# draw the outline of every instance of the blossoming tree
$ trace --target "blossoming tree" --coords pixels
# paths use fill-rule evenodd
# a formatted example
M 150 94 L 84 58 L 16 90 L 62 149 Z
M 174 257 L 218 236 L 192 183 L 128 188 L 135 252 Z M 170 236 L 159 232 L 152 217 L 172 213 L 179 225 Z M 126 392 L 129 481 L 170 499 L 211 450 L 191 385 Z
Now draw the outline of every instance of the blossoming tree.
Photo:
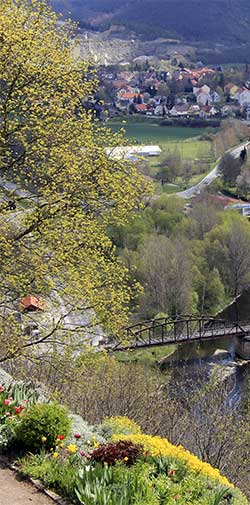
M 142 205 L 142 196 L 145 192 L 145 182 L 130 163 L 107 156 L 107 148 L 111 149 L 123 141 L 120 134 L 115 135 L 100 125 L 87 110 L 86 101 L 95 92 L 97 84 L 94 71 L 90 65 L 74 58 L 74 47 L 73 30 L 70 23 L 58 23 L 58 18 L 43 1 L 31 0 L 2 0 L 0 7 L 0 182 L 2 194 L 0 204 L 0 289 L 1 345 L 0 362 L 19 354 L 34 345 L 48 340 L 65 341 L 73 330 L 65 327 L 65 316 L 77 310 L 81 314 L 91 309 L 91 316 L 82 326 L 78 324 L 73 333 L 84 336 L 91 325 L 93 334 L 97 323 L 103 326 L 107 334 L 117 333 L 126 321 L 128 304 L 134 288 L 128 287 L 126 270 L 118 258 L 108 234 L 108 227 L 113 223 L 123 223 L 129 214 Z M 17 322 L 18 300 L 28 294 L 34 294 L 47 300 L 57 307 L 49 324 L 44 320 L 39 335 L 33 342 Z M 66 308 L 63 314 L 59 309 L 62 305 Z

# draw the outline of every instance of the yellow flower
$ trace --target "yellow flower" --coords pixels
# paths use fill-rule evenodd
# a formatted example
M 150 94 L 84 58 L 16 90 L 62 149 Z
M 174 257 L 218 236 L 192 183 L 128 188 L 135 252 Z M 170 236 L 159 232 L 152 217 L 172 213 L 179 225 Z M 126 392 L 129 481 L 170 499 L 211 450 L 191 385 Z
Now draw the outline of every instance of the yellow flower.
M 43 444 L 47 441 L 47 437 L 43 436 L 42 435 L 41 440 Z
M 76 453 L 78 449 L 76 445 L 75 444 L 71 444 L 67 446 L 67 451 L 70 453 L 74 454 Z
M 59 453 L 58 452 L 54 452 L 53 457 L 55 459 L 57 459 L 59 457 Z
M 228 480 L 227 478 L 220 474 L 219 470 L 211 466 L 210 464 L 203 462 L 197 457 L 181 446 L 176 446 L 170 443 L 167 439 L 157 436 L 153 436 L 142 434 L 122 435 L 124 434 L 115 434 L 111 437 L 113 441 L 124 440 L 130 440 L 135 443 L 143 446 L 144 450 L 154 456 L 162 456 L 167 457 L 171 456 L 186 462 L 189 467 L 196 472 L 201 473 L 217 480 L 222 484 L 229 487 L 235 487 Z M 126 461 L 125 457 L 123 461 Z
M 127 462 L 129 458 L 126 456 L 124 458 L 125 463 L 126 462 Z
M 95 441 L 93 445 L 94 449 L 98 448 L 100 444 L 96 442 Z

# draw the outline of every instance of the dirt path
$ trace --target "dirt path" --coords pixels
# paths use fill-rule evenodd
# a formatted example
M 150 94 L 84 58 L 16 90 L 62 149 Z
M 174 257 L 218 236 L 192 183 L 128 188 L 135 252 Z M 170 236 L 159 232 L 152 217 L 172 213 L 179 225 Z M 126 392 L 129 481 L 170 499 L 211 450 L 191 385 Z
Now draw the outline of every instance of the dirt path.
M 53 505 L 53 501 L 27 482 L 18 480 L 14 472 L 7 468 L 4 462 L 0 459 L 0 505 Z

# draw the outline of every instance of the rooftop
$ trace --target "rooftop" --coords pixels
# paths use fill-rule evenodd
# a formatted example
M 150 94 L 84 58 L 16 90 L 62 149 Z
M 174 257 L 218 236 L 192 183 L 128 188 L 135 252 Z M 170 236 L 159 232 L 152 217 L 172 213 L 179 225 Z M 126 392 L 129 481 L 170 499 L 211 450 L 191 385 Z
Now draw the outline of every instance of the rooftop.
M 43 301 L 39 298 L 35 296 L 31 295 L 27 295 L 27 296 L 21 299 L 20 300 L 20 306 L 23 311 L 31 309 L 32 310 L 39 310 L 43 311 L 45 307 L 45 305 Z

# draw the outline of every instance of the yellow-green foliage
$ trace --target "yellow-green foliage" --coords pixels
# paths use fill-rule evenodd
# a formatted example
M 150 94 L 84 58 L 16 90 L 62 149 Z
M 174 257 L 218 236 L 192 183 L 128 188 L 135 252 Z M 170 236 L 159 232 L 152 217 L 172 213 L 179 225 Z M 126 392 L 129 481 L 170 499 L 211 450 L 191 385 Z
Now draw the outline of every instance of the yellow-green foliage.
M 18 187 L 26 190 L 25 194 L 12 195 L 18 206 L 17 217 L 1 201 L 0 210 L 0 256 L 1 260 L 0 295 L 4 307 L 5 298 L 9 309 L 9 300 L 15 300 L 29 293 L 47 298 L 53 296 L 54 303 L 67 300 L 69 313 L 77 307 L 82 311 L 92 308 L 108 331 L 115 333 L 126 324 L 127 308 L 133 289 L 129 286 L 126 269 L 118 257 L 107 232 L 107 227 L 112 223 L 126 221 L 128 213 L 140 207 L 145 190 L 145 180 L 140 176 L 132 163 L 110 159 L 105 151 L 125 142 L 122 136 L 100 126 L 83 105 L 96 89 L 95 74 L 88 64 L 74 58 L 74 45 L 71 26 L 67 23 L 58 23 L 58 18 L 43 1 L 31 0 L 0 0 L 0 170 L 6 179 L 14 180 Z M 5 358 L 21 351 L 23 336 L 14 334 L 15 322 L 8 321 L 7 327 L 13 326 L 10 332 L 0 330 L 1 354 Z M 59 313 L 54 325 L 60 330 L 61 322 Z M 92 325 L 97 322 L 93 315 Z
M 130 440 L 137 444 L 142 444 L 145 450 L 153 456 L 162 456 L 166 457 L 171 456 L 179 459 L 187 463 L 190 468 L 196 472 L 201 473 L 217 480 L 222 484 L 228 486 L 233 487 L 233 485 L 229 482 L 227 478 L 221 475 L 218 469 L 213 468 L 210 464 L 202 462 L 199 458 L 195 456 L 181 446 L 176 446 L 168 442 L 168 440 L 164 438 L 142 434 L 128 435 L 114 434 L 112 438 L 113 441 L 122 440 Z
M 115 416 L 113 417 L 109 417 L 105 418 L 102 424 L 102 426 L 106 428 L 110 428 L 113 434 L 126 434 L 124 435 L 135 434 L 133 435 L 141 434 L 141 429 L 138 424 L 131 420 L 126 416 Z

